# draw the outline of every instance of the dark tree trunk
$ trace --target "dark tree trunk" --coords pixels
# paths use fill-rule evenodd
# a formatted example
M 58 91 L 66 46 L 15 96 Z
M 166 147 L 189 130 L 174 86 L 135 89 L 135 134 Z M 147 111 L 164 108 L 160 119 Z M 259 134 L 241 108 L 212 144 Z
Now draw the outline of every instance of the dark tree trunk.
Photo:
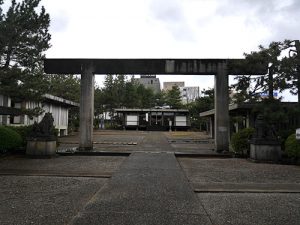
M 268 81 L 269 97 L 269 99 L 273 99 L 274 97 L 273 81 L 273 66 L 272 66 L 269 68 L 268 79 L 269 77 Z

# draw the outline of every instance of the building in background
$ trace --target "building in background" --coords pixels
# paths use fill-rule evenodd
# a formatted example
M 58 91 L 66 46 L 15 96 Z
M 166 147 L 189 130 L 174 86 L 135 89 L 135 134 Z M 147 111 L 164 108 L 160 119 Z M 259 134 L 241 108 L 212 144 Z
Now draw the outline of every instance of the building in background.
M 156 78 L 156 75 L 141 75 L 140 78 L 135 78 L 135 81 L 138 83 L 143 85 L 147 88 L 153 89 L 154 93 L 159 93 L 161 90 L 159 78 Z
M 195 101 L 195 99 L 200 97 L 200 93 L 199 89 L 201 88 L 194 86 L 196 87 L 180 87 L 182 102 L 183 104 L 187 104 L 191 102 Z
M 163 82 L 163 90 L 166 91 L 171 90 L 173 86 L 175 86 L 180 87 L 178 88 L 184 87 L 185 83 L 183 82 Z
M 120 126 L 124 129 L 132 129 L 147 130 L 151 131 L 156 130 L 186 130 L 190 128 L 189 110 L 185 109 L 155 109 L 114 109 L 115 113 L 117 114 L 119 119 L 118 121 Z
M 54 119 L 54 125 L 57 130 L 60 136 L 67 135 L 68 133 L 68 112 L 71 107 L 79 107 L 79 104 L 59 97 L 48 94 L 43 95 L 44 100 L 40 102 L 27 101 L 19 102 L 14 102 L 10 97 L 6 96 L 0 95 L 0 105 L 8 108 L 23 109 L 33 109 L 37 107 L 41 107 L 45 112 L 37 117 L 30 118 L 28 115 L 18 115 L 20 116 L 12 115 L 0 115 L 0 125 L 13 126 L 25 126 L 34 124 L 35 121 L 39 123 L 42 119 L 45 113 L 51 112 Z

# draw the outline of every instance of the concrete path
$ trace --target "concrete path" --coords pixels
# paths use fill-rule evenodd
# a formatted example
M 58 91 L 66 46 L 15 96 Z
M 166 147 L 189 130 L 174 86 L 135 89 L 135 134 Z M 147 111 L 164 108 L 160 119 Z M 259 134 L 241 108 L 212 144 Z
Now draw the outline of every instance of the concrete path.
M 98 153 L 125 153 L 154 151 L 159 152 L 174 152 L 177 154 L 210 155 L 218 155 L 214 150 L 214 143 L 208 136 L 203 133 L 197 132 L 179 132 L 181 131 L 173 132 L 151 131 L 124 131 L 116 130 L 112 131 L 107 130 L 103 131 L 94 131 L 94 149 L 93 154 Z M 60 145 L 58 149 L 58 153 L 70 153 L 76 151 L 79 144 L 78 141 L 78 133 L 71 136 L 58 138 Z M 153 143 L 157 144 L 153 148 Z
M 117 143 L 131 141 L 137 141 L 138 145 L 133 145 L 129 157 L 98 155 L 81 156 L 72 154 L 49 159 L 31 159 L 24 156 L 11 155 L 0 158 L 0 225 L 26 225 L 37 224 L 42 225 L 83 224 L 164 224 L 255 225 L 259 224 L 270 225 L 299 225 L 300 217 L 300 166 L 254 163 L 243 159 L 214 157 L 210 153 L 205 157 L 187 157 L 173 153 L 181 149 L 183 153 L 185 148 L 193 149 L 199 146 L 198 139 L 187 133 L 146 132 L 140 133 L 134 132 L 108 132 L 96 141 Z M 104 144 L 100 144 L 106 152 L 115 148 L 106 148 Z M 200 148 L 200 154 L 207 153 Z
M 196 195 L 190 186 L 173 153 L 133 153 L 106 185 L 88 202 L 83 211 L 79 212 L 70 224 L 76 225 L 113 224 L 131 224 L 156 224 L 181 224 L 189 225 L 196 224 L 212 224 L 204 209 L 199 202 Z

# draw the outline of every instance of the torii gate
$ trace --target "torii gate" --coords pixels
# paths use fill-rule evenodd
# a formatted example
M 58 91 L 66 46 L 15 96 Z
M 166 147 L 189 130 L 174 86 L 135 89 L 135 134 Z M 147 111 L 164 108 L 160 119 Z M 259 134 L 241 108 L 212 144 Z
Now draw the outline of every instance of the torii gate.
M 46 74 L 81 74 L 80 120 L 80 134 L 79 149 L 84 151 L 93 150 L 93 129 L 94 107 L 94 74 L 147 74 L 182 75 L 215 75 L 215 150 L 218 152 L 229 150 L 229 111 L 228 107 L 229 103 L 228 90 L 228 75 L 253 74 L 251 75 L 266 74 L 266 65 L 260 65 L 250 68 L 246 71 L 242 66 L 244 59 L 44 59 L 44 69 Z

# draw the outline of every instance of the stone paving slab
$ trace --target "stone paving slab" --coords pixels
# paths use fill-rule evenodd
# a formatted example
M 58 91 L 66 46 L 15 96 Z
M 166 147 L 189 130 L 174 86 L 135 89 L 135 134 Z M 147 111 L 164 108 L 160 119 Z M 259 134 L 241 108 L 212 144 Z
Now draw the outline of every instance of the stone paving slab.
M 159 225 L 163 224 L 174 225 L 178 224 L 179 225 L 201 225 L 212 224 L 207 218 L 200 215 L 186 214 L 176 214 L 146 213 L 128 212 L 124 213 L 120 212 L 100 212 L 95 215 L 93 212 L 91 215 L 83 214 L 79 214 L 73 224 L 91 224 L 108 225 L 106 224 L 113 225 L 121 225 L 125 224 L 132 225 L 138 224 L 139 225 Z
M 220 159 L 190 158 L 177 158 L 181 166 L 185 172 L 190 182 L 195 183 L 251 183 L 290 184 L 300 184 L 300 167 L 291 165 L 270 164 L 262 163 L 254 163 L 245 159 L 234 158 L 230 159 Z
M 77 215 L 72 222 L 72 224 L 147 224 L 211 224 L 210 220 L 202 206 L 198 202 L 196 195 L 190 187 L 175 158 L 174 154 L 166 153 L 134 153 L 121 165 L 120 169 L 102 189 L 89 201 L 84 210 Z
M 276 194 L 268 193 L 245 193 L 199 193 L 198 196 L 200 203 L 208 213 L 213 223 L 217 225 L 300 225 L 300 194 L 282 194 L 274 193 Z
M 18 176 L 0 176 L 0 225 L 30 225 L 34 224 L 43 225 L 59 225 L 66 224 L 83 208 L 86 203 L 105 183 L 107 179 L 81 178 L 60 177 Z
M 132 131 L 110 130 L 103 131 L 98 131 L 94 132 L 93 140 L 94 142 L 94 151 L 103 152 L 152 152 L 173 152 L 191 154 L 199 154 L 203 155 L 212 154 L 216 155 L 219 154 L 213 151 L 214 147 L 213 141 L 206 135 L 200 132 L 182 132 L 178 131 L 174 132 L 150 131 Z M 58 148 L 58 152 L 65 152 L 66 149 L 75 149 L 79 146 L 78 137 L 78 133 L 72 136 L 59 138 L 60 145 Z M 155 144 L 155 148 L 153 147 L 153 143 Z
M 110 177 L 113 172 L 115 172 L 126 157 L 118 156 L 92 156 L 94 157 L 86 156 L 61 156 L 48 159 L 37 159 L 28 158 L 22 154 L 18 156 L 13 156 L 7 157 L 0 159 L 0 175 L 27 175 L 68 176 L 77 176 L 100 177 Z
M 223 183 L 192 183 L 195 192 L 208 192 L 212 193 L 213 192 L 224 193 L 228 192 L 233 193 L 300 193 L 300 184 L 290 183 L 225 183 L 221 182 Z

